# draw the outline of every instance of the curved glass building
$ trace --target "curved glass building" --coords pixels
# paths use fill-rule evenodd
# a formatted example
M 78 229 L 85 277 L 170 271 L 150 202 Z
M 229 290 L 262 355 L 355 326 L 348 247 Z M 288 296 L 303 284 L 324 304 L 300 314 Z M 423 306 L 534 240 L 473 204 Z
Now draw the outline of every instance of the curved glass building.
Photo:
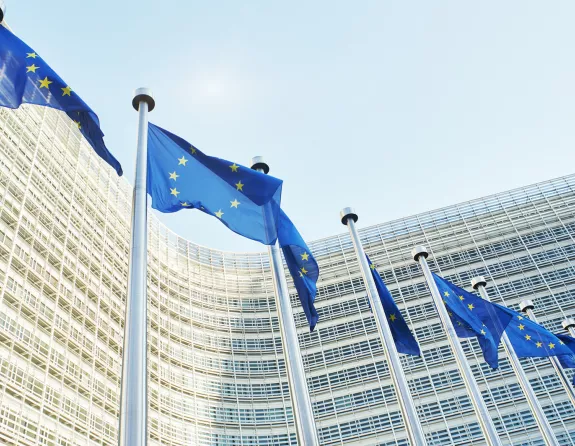
M 44 107 L 24 106 L 17 110 L 0 110 L 0 443 L 14 445 L 117 445 L 124 312 L 127 286 L 131 187 L 93 154 L 67 115 Z M 172 233 L 152 216 L 149 222 L 149 444 L 176 445 L 280 446 L 297 444 L 267 254 L 228 253 L 201 247 Z M 562 318 L 575 315 L 575 176 L 570 176 L 360 230 L 365 249 L 380 271 L 423 349 L 422 358 L 402 356 L 402 362 L 430 445 L 484 445 L 480 428 L 420 271 L 409 255 L 413 245 L 423 244 L 430 248 L 432 269 L 469 290 L 472 276 L 486 275 L 493 300 L 516 309 L 520 300 L 530 297 L 536 304 L 535 312 L 546 327 L 559 332 Z M 406 433 L 350 239 L 344 234 L 309 243 L 321 269 L 317 302 L 320 319 L 316 332 L 310 334 L 293 286 L 290 290 L 321 445 L 407 445 Z M 539 445 L 543 443 L 525 399 L 502 350 L 499 370 L 488 369 L 474 340 L 462 343 L 504 445 Z M 575 411 L 547 360 L 523 360 L 524 367 L 562 445 L 575 444 Z

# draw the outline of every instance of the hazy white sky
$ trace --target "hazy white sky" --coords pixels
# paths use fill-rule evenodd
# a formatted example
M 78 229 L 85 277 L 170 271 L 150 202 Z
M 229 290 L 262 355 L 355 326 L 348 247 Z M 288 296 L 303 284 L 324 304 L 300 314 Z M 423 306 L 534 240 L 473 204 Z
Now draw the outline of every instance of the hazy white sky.
M 133 89 L 143 86 L 153 88 L 157 104 L 150 121 L 176 133 L 209 154 L 247 165 L 253 155 L 266 156 L 274 175 L 284 180 L 283 207 L 306 239 L 312 240 L 345 231 L 338 218 L 341 207 L 355 206 L 362 227 L 571 173 L 575 143 L 575 25 L 575 1 L 524 0 L 314 1 L 220 1 L 132 0 L 87 2 L 75 0 L 7 0 L 7 20 L 14 32 L 36 50 L 99 115 L 108 147 L 122 163 L 128 181 L 133 182 L 137 116 L 131 105 Z M 237 236 L 214 219 L 194 210 L 159 217 L 173 230 L 195 242 L 219 249 L 261 251 L 264 246 Z

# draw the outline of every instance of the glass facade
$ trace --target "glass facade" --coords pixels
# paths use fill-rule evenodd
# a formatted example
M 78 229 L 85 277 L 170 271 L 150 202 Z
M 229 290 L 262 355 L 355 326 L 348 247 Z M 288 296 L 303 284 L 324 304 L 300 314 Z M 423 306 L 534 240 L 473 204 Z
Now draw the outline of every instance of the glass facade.
M 17 110 L 0 110 L 0 444 L 43 445 L 116 445 L 117 437 L 123 327 L 128 265 L 131 186 L 95 156 L 67 115 L 47 108 L 24 106 Z M 149 223 L 149 302 L 150 444 L 275 446 L 296 444 L 292 413 L 267 253 L 226 253 L 199 246 L 175 235 L 152 216 Z M 547 328 L 560 332 L 562 318 L 575 315 L 575 176 L 570 176 L 359 230 L 367 254 L 374 261 L 422 347 L 422 358 L 401 356 L 429 444 L 481 445 L 485 442 L 418 266 L 409 256 L 413 245 L 424 244 L 431 250 L 430 268 L 469 290 L 472 276 L 486 275 L 492 299 L 516 309 L 521 299 L 534 299 L 537 316 Z M 321 269 L 317 302 L 320 319 L 316 332 L 309 333 L 293 287 L 290 291 L 321 445 L 408 445 L 403 422 L 350 239 L 344 234 L 309 243 Z M 467 340 L 462 343 L 503 442 L 512 445 L 543 445 L 542 439 L 502 349 L 499 370 L 491 370 L 483 363 L 477 342 Z M 523 365 L 562 445 L 575 444 L 575 412 L 547 360 L 523 360 Z

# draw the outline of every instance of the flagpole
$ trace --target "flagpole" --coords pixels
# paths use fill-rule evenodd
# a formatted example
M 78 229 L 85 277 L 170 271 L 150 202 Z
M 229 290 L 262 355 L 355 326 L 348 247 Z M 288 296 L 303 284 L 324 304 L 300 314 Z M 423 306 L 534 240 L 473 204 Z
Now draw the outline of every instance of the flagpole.
M 426 260 L 428 253 L 427 249 L 423 246 L 416 246 L 412 251 L 413 259 L 420 264 L 422 270 L 426 280 L 441 321 L 446 331 L 448 340 L 451 346 L 453 353 L 462 376 L 463 380 L 471 398 L 477 417 L 486 440 L 489 446 L 501 446 L 502 444 L 488 410 L 467 360 L 465 354 L 456 334 L 455 329 L 444 305 L 440 294 Z
M 398 402 L 402 413 L 406 429 L 411 445 L 416 446 L 423 446 L 427 445 L 423 429 L 418 417 L 416 408 L 410 392 L 406 377 L 403 370 L 398 352 L 377 290 L 375 282 L 371 274 L 365 253 L 355 224 L 359 217 L 352 208 L 347 207 L 341 210 L 340 215 L 342 224 L 347 226 L 354 246 L 370 303 L 375 315 L 376 324 L 384 345 L 384 352 L 398 398 Z
M 519 383 L 525 395 L 546 445 L 551 446 L 559 446 L 559 443 L 551 427 L 535 393 L 522 367 L 519 359 L 506 333 L 503 332 L 502 337 L 504 348 L 510 361 Z M 487 281 L 482 275 L 471 280 L 472 287 L 479 292 L 482 298 L 487 301 L 491 301 L 486 289 Z
M 312 446 L 319 446 L 316 427 L 300 348 L 284 269 L 278 241 L 272 245 L 268 245 L 268 251 L 273 279 L 283 351 L 285 356 L 285 361 L 295 426 L 299 445 Z M 251 168 L 265 174 L 269 174 L 269 166 L 261 156 L 252 158 Z M 270 212 L 264 209 L 264 213 L 267 219 L 271 218 Z M 271 223 L 267 226 L 275 229 L 275 224 Z
M 549 356 L 549 359 L 559 378 L 572 404 L 575 406 L 575 392 L 569 381 L 569 379 L 560 363 L 559 359 L 555 356 Z M 534 313 L 534 303 L 530 300 L 522 300 L 519 305 L 522 312 L 526 313 L 530 320 L 537 323 L 537 319 Z
M 575 319 L 570 318 L 566 318 L 562 323 L 563 328 L 568 332 L 570 336 L 575 338 Z
M 146 191 L 148 112 L 154 110 L 155 104 L 151 90 L 146 88 L 139 88 L 135 92 L 132 104 L 139 113 L 136 166 L 132 210 L 132 227 L 127 300 L 126 304 L 121 391 L 119 446 L 145 446 L 147 442 L 147 377 L 147 195 Z

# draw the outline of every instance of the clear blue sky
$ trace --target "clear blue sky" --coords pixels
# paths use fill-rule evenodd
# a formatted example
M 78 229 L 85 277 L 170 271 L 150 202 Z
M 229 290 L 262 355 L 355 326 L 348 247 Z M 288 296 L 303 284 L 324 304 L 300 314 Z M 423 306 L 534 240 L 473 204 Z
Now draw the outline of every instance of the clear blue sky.
M 41 54 L 99 115 L 109 148 L 122 163 L 128 181 L 133 182 L 137 113 L 130 107 L 134 87 L 152 87 L 158 104 L 150 119 L 191 142 L 207 153 L 248 165 L 253 155 L 266 156 L 274 175 L 284 180 L 283 207 L 309 241 L 345 231 L 338 218 L 341 207 L 355 206 L 362 227 L 573 172 L 575 140 L 575 25 L 575 4 L 572 0 L 404 1 L 223 1 L 130 0 L 89 2 L 74 0 L 7 0 L 7 20 L 16 34 Z M 262 245 L 243 239 L 200 212 L 189 211 L 160 217 L 173 230 L 197 243 L 225 250 L 263 250 Z

